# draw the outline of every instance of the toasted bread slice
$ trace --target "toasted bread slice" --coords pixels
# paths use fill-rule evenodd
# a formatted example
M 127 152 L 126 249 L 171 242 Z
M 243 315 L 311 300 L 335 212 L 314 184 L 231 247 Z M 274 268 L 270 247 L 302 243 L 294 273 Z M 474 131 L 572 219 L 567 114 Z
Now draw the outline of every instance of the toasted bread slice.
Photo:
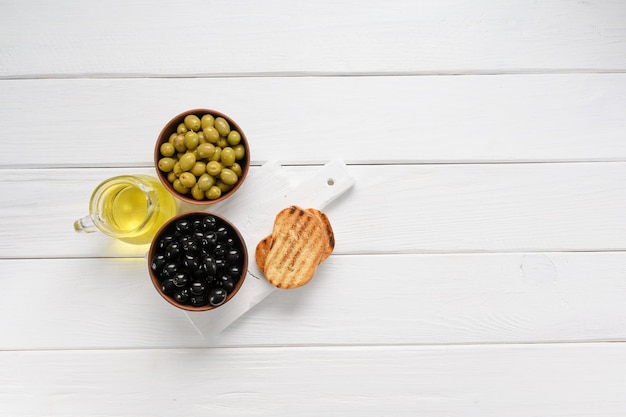
M 306 284 L 311 280 L 326 250 L 328 239 L 322 223 L 317 216 L 296 206 L 292 206 L 279 212 L 275 220 L 271 238 L 270 247 L 264 263 L 264 273 L 269 282 L 278 288 L 296 288 Z
M 305 211 L 316 216 L 320 220 L 325 231 L 328 242 L 325 250 L 320 261 L 320 263 L 326 260 L 334 250 L 335 242 L 333 229 L 328 218 L 324 213 L 317 209 L 311 208 L 307 208 Z M 264 273 L 266 259 L 272 242 L 272 235 L 269 235 L 260 241 L 256 247 L 255 258 L 259 269 Z
M 335 242 L 334 233 L 330 222 L 326 214 L 319 210 L 314 208 L 307 208 L 306 211 L 310 213 L 315 215 L 321 222 L 326 234 L 327 238 L 327 245 L 324 253 L 322 257 L 321 262 L 325 261 L 330 255 L 333 251 L 335 246 Z
M 265 264 L 272 240 L 272 236 L 270 235 L 263 239 L 257 244 L 255 252 L 255 256 L 256 262 L 261 272 L 265 273 Z

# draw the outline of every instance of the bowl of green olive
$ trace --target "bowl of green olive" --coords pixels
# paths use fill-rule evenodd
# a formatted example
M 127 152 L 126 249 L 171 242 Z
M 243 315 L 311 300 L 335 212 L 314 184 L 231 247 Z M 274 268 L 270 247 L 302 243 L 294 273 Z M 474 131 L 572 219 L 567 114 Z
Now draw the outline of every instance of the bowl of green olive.
M 174 196 L 188 203 L 209 205 L 221 201 L 234 193 L 241 185 L 247 175 L 250 163 L 250 154 L 248 141 L 242 129 L 234 120 L 221 112 L 209 109 L 194 109 L 183 112 L 171 119 L 162 130 L 158 137 L 154 151 L 154 161 L 158 177 L 163 184 Z

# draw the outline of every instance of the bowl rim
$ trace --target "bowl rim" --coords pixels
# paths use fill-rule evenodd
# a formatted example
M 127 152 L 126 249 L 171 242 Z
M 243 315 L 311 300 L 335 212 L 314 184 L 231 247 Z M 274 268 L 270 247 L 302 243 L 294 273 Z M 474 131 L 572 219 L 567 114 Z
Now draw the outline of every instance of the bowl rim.
M 199 206 L 208 206 L 222 201 L 231 196 L 241 187 L 247 176 L 250 165 L 250 149 L 249 142 L 245 133 L 237 122 L 229 116 L 217 110 L 205 108 L 195 108 L 178 114 L 172 118 L 164 125 L 156 139 L 153 155 L 153 162 L 157 177 L 164 187 L 175 197 L 182 201 Z M 158 161 L 160 158 L 160 146 L 169 139 L 169 136 L 173 133 L 172 129 L 178 126 L 188 114 L 205 114 L 209 113 L 215 117 L 222 117 L 227 120 L 232 127 L 240 133 L 241 139 L 245 147 L 244 163 L 242 167 L 242 173 L 236 185 L 230 190 L 214 200 L 202 199 L 204 200 L 197 200 L 189 196 L 181 194 L 175 190 L 164 174 L 158 167 Z
M 246 242 L 238 228 L 231 222 L 223 216 L 209 211 L 191 211 L 189 212 L 181 213 L 173 217 L 164 224 L 156 233 L 151 243 L 147 254 L 148 268 L 150 279 L 158 294 L 169 303 L 175 307 L 183 310 L 197 312 L 214 310 L 228 303 L 238 292 L 243 285 L 247 275 L 249 258 Z M 240 278 L 233 291 L 229 294 L 224 302 L 216 307 L 209 304 L 197 307 L 183 304 L 177 302 L 172 298 L 162 292 L 159 279 L 152 269 L 151 264 L 156 251 L 156 246 L 161 236 L 169 226 L 181 219 L 189 217 L 196 217 L 199 216 L 212 216 L 228 225 L 234 231 L 241 243 L 244 257 Z

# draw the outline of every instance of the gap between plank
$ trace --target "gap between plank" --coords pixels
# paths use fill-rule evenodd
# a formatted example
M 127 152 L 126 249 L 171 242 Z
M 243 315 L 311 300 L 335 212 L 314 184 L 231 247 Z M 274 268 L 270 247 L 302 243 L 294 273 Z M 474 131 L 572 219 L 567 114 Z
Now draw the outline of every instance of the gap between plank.
M 590 74 L 621 74 L 626 73 L 626 68 L 564 68 L 560 69 L 540 68 L 528 68 L 526 69 L 448 70 L 438 71 L 434 70 L 414 71 L 400 71 L 346 72 L 287 71 L 277 72 L 225 73 L 205 74 L 200 73 L 194 74 L 168 74 L 142 73 L 130 74 L 126 73 L 56 74 L 35 74 L 7 75 L 1 76 L 0 80 L 69 79 L 146 79 L 217 78 L 296 78 L 319 77 L 408 77 L 449 76 L 476 76 L 527 75 L 539 75 Z
M 473 161 L 457 161 L 453 160 L 447 161 L 412 160 L 402 161 L 362 161 L 358 160 L 350 161 L 344 161 L 347 166 L 363 167 L 370 166 L 435 166 L 444 165 L 448 166 L 481 165 L 546 165 L 550 164 L 554 165 L 591 164 L 615 164 L 626 163 L 626 159 L 620 158 L 605 158 L 601 159 L 525 160 L 508 161 L 504 160 L 483 161 L 479 160 Z M 71 164 L 59 165 L 15 165 L 11 164 L 0 166 L 0 171 L 5 170 L 14 170 L 18 169 L 27 170 L 102 169 L 146 169 L 154 168 L 154 164 L 147 163 L 143 164 L 113 165 L 115 164 L 86 165 Z M 289 162 L 281 162 L 281 166 L 291 168 L 296 167 L 319 167 L 324 166 L 326 162 L 314 161 L 291 161 Z M 252 161 L 250 167 L 259 168 L 268 161 Z
M 339 350 L 343 349 L 364 350 L 378 349 L 382 350 L 391 349 L 402 349 L 406 348 L 423 349 L 437 348 L 446 349 L 462 349 L 470 347 L 503 348 L 530 346 L 555 346 L 566 345 L 570 346 L 581 345 L 613 345 L 622 344 L 626 349 L 626 339 L 614 340 L 584 340 L 550 341 L 506 342 L 432 343 L 392 343 L 386 344 L 382 343 L 336 344 L 300 344 L 278 345 L 251 345 L 247 346 L 235 345 L 180 347 L 121 347 L 99 348 L 95 347 L 75 348 L 51 348 L 29 349 L 10 349 L 0 350 L 0 355 L 4 352 L 65 352 L 90 351 L 97 352 L 120 351 L 146 351 L 199 350 L 221 349 L 244 350 L 297 350 L 302 349 Z
M 543 250 L 539 249 L 500 251 L 482 251 L 478 250 L 456 251 L 410 251 L 404 252 L 400 251 L 392 252 L 375 252 L 345 253 L 333 253 L 332 256 L 343 257 L 402 256 L 458 256 L 462 255 L 477 256 L 504 255 L 515 255 L 532 253 L 553 254 L 608 254 L 612 253 L 617 254 L 626 253 L 626 248 L 622 249 L 595 249 L 582 250 L 578 249 L 566 250 Z M 55 257 L 0 257 L 0 262 L 5 261 L 26 261 L 49 260 L 63 260 L 112 259 L 127 260 L 144 259 L 147 257 L 138 255 L 133 257 L 123 256 L 96 256 L 82 257 L 78 256 L 74 257 L 63 256 Z

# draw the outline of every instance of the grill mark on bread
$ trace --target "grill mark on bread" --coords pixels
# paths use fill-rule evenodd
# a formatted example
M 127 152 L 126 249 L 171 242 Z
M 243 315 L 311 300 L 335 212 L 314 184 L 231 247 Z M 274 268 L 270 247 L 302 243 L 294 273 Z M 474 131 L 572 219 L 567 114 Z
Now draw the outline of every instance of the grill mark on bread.
M 294 288 L 305 284 L 311 279 L 319 262 L 319 253 L 324 247 L 319 240 L 323 232 L 321 225 L 316 217 L 296 207 L 290 207 L 287 213 L 281 212 L 277 217 L 272 234 L 273 245 L 266 259 L 266 276 L 270 282 L 280 288 Z
M 299 252 L 301 252 L 301 248 L 297 247 L 299 242 L 302 237 L 303 230 L 306 230 L 308 224 L 313 218 L 309 215 L 303 223 L 299 222 L 299 219 L 296 219 L 291 227 L 287 232 L 290 236 L 287 238 L 283 239 L 282 245 L 277 246 L 275 250 L 280 252 L 282 256 L 275 261 L 279 264 L 282 264 L 288 261 L 287 266 L 288 270 L 293 270 L 295 262 L 298 258 Z M 298 214 L 298 218 L 302 216 L 306 213 L 301 209 Z M 282 249 L 289 243 L 290 243 L 285 250 Z M 293 238 L 294 242 L 291 242 L 289 238 Z M 294 254 L 297 248 L 298 252 Z M 293 211 L 289 212 L 293 214 Z
M 333 251 L 335 246 L 335 242 L 334 233 L 332 227 L 328 218 L 323 212 L 317 209 L 312 208 L 308 208 L 306 211 L 316 216 L 320 221 L 325 229 L 326 236 L 328 237 L 328 242 L 325 250 L 320 261 L 320 263 L 327 259 Z

